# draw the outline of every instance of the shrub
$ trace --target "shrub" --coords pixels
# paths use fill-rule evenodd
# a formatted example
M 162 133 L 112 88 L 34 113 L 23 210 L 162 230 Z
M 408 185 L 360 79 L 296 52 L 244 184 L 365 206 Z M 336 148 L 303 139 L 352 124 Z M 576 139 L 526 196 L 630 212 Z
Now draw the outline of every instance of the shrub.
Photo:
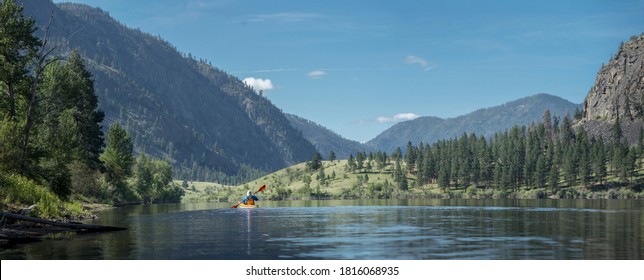
M 24 206 L 37 205 L 32 210 L 30 215 L 43 218 L 62 217 L 73 217 L 82 215 L 84 211 L 81 204 L 76 202 L 64 202 L 47 188 L 25 177 L 14 174 L 9 175 L 0 175 L 0 183 L 3 187 L 0 192 L 3 198 L 3 204 Z

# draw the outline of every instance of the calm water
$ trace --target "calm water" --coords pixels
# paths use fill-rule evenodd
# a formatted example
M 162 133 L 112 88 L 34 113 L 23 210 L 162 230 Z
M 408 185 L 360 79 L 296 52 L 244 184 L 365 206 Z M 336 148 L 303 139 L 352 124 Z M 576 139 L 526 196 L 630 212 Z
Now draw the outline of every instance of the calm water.
M 230 205 L 221 203 L 133 206 L 103 212 L 95 223 L 128 227 L 128 231 L 63 237 L 0 251 L 0 259 L 448 259 L 644 259 L 644 201 L 611 200 L 362 200 L 358 201 L 312 201 L 262 202 L 260 209 L 229 209 Z

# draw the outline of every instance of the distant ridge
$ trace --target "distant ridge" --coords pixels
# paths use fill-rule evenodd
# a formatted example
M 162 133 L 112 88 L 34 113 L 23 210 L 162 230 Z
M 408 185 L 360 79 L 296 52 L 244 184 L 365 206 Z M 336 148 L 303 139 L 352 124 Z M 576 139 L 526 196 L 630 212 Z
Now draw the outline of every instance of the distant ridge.
M 286 114 L 286 117 L 297 130 L 301 131 L 303 136 L 316 147 L 323 157 L 324 159 L 328 159 L 328 156 L 332 150 L 336 155 L 338 159 L 347 159 L 350 154 L 356 155 L 357 152 L 368 152 L 374 150 L 360 142 L 349 140 L 326 128 L 312 121 L 290 114 Z
M 526 125 L 540 121 L 545 110 L 550 110 L 552 116 L 559 116 L 572 115 L 576 110 L 581 108 L 581 104 L 575 104 L 562 98 L 548 94 L 542 93 L 506 103 L 502 105 L 478 110 L 468 114 L 448 119 L 443 119 L 436 117 L 422 117 L 412 120 L 399 123 L 393 126 L 365 144 L 374 149 L 390 152 L 394 151 L 397 147 L 405 147 L 409 140 L 415 145 L 421 142 L 431 144 L 440 140 L 458 137 L 465 133 L 474 133 L 478 136 L 490 137 L 496 133 L 510 128 L 515 125 Z

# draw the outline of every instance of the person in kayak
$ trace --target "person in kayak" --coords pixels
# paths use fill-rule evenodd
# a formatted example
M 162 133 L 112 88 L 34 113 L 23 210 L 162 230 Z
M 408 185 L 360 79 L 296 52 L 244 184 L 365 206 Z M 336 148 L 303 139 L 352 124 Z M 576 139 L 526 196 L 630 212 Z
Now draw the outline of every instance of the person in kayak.
M 254 205 L 256 200 L 257 202 L 259 199 L 249 190 L 247 193 L 246 197 L 243 198 L 241 202 L 244 204 L 249 205 Z

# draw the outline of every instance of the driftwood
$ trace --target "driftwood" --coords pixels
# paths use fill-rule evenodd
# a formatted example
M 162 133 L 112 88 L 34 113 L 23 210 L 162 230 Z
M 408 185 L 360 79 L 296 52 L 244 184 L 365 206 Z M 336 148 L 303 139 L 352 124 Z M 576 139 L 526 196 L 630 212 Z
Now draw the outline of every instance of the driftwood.
M 43 224 L 66 228 L 80 231 L 91 232 L 103 232 L 125 230 L 127 228 L 109 226 L 95 225 L 86 224 L 78 223 L 69 223 L 52 221 L 13 213 L 0 212 L 0 218 L 8 218 L 18 220 L 27 221 L 35 223 Z
M 19 243 L 39 241 L 44 235 L 67 232 L 81 232 L 85 233 L 92 232 L 104 232 L 125 230 L 127 228 L 110 226 L 94 225 L 71 222 L 60 222 L 48 220 L 12 213 L 0 212 L 0 221 L 21 221 L 43 225 L 45 226 L 38 227 L 18 225 L 14 224 L 10 225 L 3 225 L 0 229 L 0 240 L 4 240 L 4 242 Z
M 46 234 L 44 233 L 31 231 L 27 231 L 16 229 L 8 229 L 4 228 L 0 230 L 0 240 L 3 240 L 14 243 L 26 243 L 31 242 L 40 241 L 42 236 Z

